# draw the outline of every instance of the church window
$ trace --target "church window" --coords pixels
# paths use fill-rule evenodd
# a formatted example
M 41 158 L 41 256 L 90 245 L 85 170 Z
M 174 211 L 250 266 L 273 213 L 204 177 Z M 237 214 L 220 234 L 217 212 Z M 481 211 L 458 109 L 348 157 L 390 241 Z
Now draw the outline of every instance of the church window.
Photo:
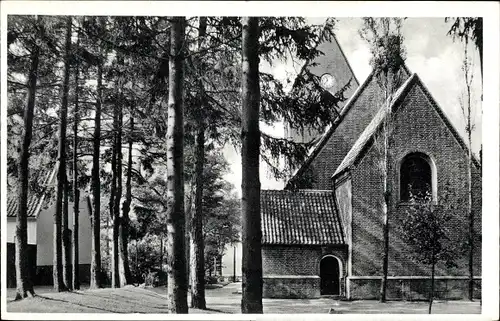
M 433 179 L 431 161 L 427 155 L 420 153 L 411 153 L 406 156 L 401 163 L 400 172 L 400 200 L 403 202 L 408 202 L 412 198 L 422 199 L 427 196 L 433 197 Z

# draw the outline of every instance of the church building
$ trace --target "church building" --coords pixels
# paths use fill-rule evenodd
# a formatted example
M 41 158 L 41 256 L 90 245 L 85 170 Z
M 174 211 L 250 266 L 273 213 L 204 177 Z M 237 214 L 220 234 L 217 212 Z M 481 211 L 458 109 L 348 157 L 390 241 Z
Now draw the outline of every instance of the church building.
M 288 137 L 299 141 L 317 140 L 304 163 L 291 176 L 283 190 L 261 190 L 261 200 L 263 278 L 263 295 L 269 298 L 317 298 L 324 294 L 349 299 L 378 299 L 381 281 L 384 245 L 383 232 L 383 185 L 381 163 L 383 152 L 377 144 L 380 131 L 387 114 L 384 92 L 379 85 L 373 72 L 359 85 L 338 43 L 334 40 L 319 47 L 325 54 L 305 66 L 324 81 L 325 90 L 335 91 L 352 77 L 353 83 L 347 94 L 350 98 L 342 107 L 338 118 L 322 135 L 313 131 L 302 133 L 286 130 Z M 433 203 L 444 206 L 457 204 L 445 228 L 452 244 L 458 249 L 467 248 L 469 222 L 467 210 L 468 190 L 467 165 L 468 147 L 460 135 L 417 74 L 403 66 L 399 86 L 390 103 L 392 129 L 390 135 L 391 144 L 388 177 L 391 187 L 387 300 L 410 300 L 427 299 L 430 288 L 430 268 L 414 258 L 412 250 L 402 237 L 401 225 L 408 210 L 410 193 L 430 193 Z M 441 263 L 436 266 L 436 297 L 444 299 L 467 299 L 469 271 L 469 251 L 459 251 L 454 262 L 456 266 L 448 267 Z M 480 297 L 481 279 L 481 163 L 474 157 L 472 170 L 472 207 L 474 214 L 474 271 L 475 295 Z

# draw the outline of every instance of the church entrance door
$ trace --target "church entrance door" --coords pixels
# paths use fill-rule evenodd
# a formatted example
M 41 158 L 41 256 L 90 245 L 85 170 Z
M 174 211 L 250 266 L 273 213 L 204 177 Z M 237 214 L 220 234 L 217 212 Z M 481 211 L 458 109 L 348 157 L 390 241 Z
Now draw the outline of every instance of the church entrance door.
M 331 256 L 327 256 L 321 259 L 320 266 L 321 292 L 321 295 L 340 295 L 340 264 L 339 260 L 335 257 Z

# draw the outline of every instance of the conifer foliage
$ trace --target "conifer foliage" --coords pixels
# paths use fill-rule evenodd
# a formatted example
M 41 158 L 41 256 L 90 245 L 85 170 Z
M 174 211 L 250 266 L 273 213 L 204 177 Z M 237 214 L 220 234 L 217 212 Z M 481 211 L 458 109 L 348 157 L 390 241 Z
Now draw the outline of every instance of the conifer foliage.
M 19 203 L 16 234 L 16 269 L 19 300 L 33 294 L 33 275 L 29 275 L 26 258 L 28 198 L 31 194 L 47 196 L 44 210 L 54 204 L 53 281 L 57 291 L 80 289 L 80 272 L 82 203 L 91 217 L 90 287 L 94 289 L 109 285 L 116 287 L 143 281 L 138 256 L 140 238 L 153 234 L 160 238 L 160 273 L 166 256 L 167 302 L 172 313 L 187 313 L 188 278 L 192 280 L 192 307 L 206 309 L 205 291 L 206 271 L 212 271 L 212 259 L 221 256 L 226 245 L 238 240 L 241 222 L 244 250 L 244 277 L 242 313 L 262 313 L 262 268 L 260 248 L 260 205 L 259 157 L 269 164 L 277 178 L 287 171 L 279 166 L 279 159 L 284 156 L 291 165 L 300 164 L 310 146 L 286 140 L 261 131 L 259 123 L 272 124 L 280 120 L 298 126 L 323 128 L 337 119 L 339 103 L 346 99 L 343 94 L 350 84 L 346 84 L 334 95 L 324 93 L 317 76 L 303 72 L 294 80 L 296 89 L 288 93 L 282 83 L 272 75 L 259 70 L 259 61 L 273 62 L 293 58 L 305 62 L 321 55 L 317 45 L 332 39 L 335 19 L 327 19 L 323 25 L 309 25 L 303 18 L 291 17 L 242 18 L 238 17 L 177 17 L 9 16 L 8 41 L 8 185 L 16 191 Z M 229 144 L 242 151 L 243 180 L 241 205 L 230 186 L 221 178 L 228 168 L 220 152 Z M 56 185 L 41 186 L 42 168 L 57 169 Z M 101 241 L 112 235 L 111 251 L 101 249 Z M 153 212 L 147 225 L 143 214 Z M 111 256 L 107 252 L 113 252 L 110 267 L 105 263 Z M 192 262 L 191 272 L 187 267 L 187 262 Z

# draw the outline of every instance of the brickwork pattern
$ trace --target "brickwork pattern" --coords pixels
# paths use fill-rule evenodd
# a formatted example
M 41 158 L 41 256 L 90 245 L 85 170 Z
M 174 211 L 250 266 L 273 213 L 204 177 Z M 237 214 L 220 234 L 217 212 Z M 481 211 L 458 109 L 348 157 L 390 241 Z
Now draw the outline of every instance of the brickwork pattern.
M 307 277 L 314 276 L 320 277 L 320 263 L 322 258 L 327 255 L 332 255 L 341 260 L 342 269 L 340 293 L 345 294 L 345 286 L 347 251 L 347 247 L 343 246 L 289 246 L 263 245 L 262 249 L 263 271 L 263 277 L 264 287 L 269 295 L 274 292 L 273 297 L 278 297 L 278 288 L 289 294 L 296 290 L 296 285 L 309 286 L 314 288 L 303 289 L 304 293 L 319 293 L 320 289 L 320 279 L 316 282 L 309 278 L 301 283 L 300 278 L 289 279 L 285 276 L 303 276 Z M 276 276 L 283 276 L 283 278 L 276 278 Z M 273 278 L 268 278 L 273 275 Z
M 395 118 L 391 153 L 392 165 L 389 177 L 393 186 L 392 197 L 392 213 L 390 235 L 389 275 L 428 275 L 429 269 L 411 258 L 409 247 L 401 241 L 401 231 L 396 227 L 405 214 L 405 207 L 399 205 L 399 161 L 410 152 L 423 152 L 434 161 L 437 172 L 437 187 L 438 199 L 444 192 L 446 182 L 452 185 L 451 201 L 456 203 L 467 198 L 466 153 L 446 126 L 419 86 L 413 86 L 398 111 Z M 376 145 L 372 145 L 352 173 L 353 216 L 352 221 L 352 275 L 381 275 L 381 270 L 383 242 L 382 237 L 382 183 L 379 166 L 381 157 Z M 457 249 L 463 246 L 467 238 L 468 228 L 467 214 L 463 205 L 463 210 L 456 210 L 453 218 L 447 225 L 452 242 Z M 439 264 L 436 275 L 459 275 L 464 276 L 468 274 L 468 260 L 467 253 L 457 255 L 457 268 L 450 269 Z M 481 217 L 480 204 L 481 186 L 478 169 L 474 169 L 473 175 L 476 179 L 473 185 L 474 192 L 475 230 L 481 232 Z M 475 240 L 476 253 L 474 270 L 476 276 L 481 274 L 481 242 L 479 232 Z
M 286 299 L 294 298 L 298 299 L 311 298 L 316 298 L 320 297 L 320 277 L 296 278 L 289 278 L 285 277 L 281 278 L 269 278 L 263 277 L 263 298 L 288 298 Z
M 376 80 L 372 78 L 368 82 L 340 123 L 334 131 L 331 136 L 318 154 L 309 165 L 316 174 L 317 179 L 312 186 L 313 189 L 332 189 L 331 177 L 344 158 L 358 138 L 374 117 L 384 99 L 384 94 Z M 408 74 L 404 73 L 403 81 L 408 78 Z
M 428 300 L 431 289 L 431 283 L 430 279 L 394 279 L 388 279 L 387 286 L 387 300 L 404 300 L 411 301 Z M 468 280 L 464 279 L 436 279 L 434 297 L 441 300 L 460 300 L 468 297 Z M 350 287 L 349 299 L 379 299 L 380 279 L 355 279 L 349 281 Z M 475 294 L 474 299 L 481 299 L 481 279 L 474 279 Z

